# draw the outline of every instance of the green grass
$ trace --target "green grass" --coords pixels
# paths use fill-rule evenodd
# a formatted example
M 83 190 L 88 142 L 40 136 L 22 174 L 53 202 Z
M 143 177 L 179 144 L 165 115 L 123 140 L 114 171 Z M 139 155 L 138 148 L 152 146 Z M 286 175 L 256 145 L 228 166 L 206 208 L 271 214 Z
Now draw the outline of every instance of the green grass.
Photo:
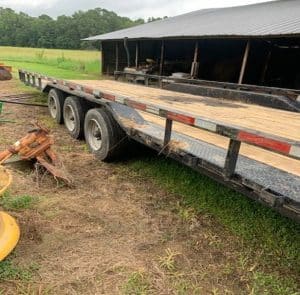
M 126 295 L 145 295 L 150 293 L 150 284 L 144 273 L 140 272 L 135 272 L 131 273 L 127 280 L 124 284 L 122 289 L 122 293 Z
M 281 278 L 277 276 L 273 275 L 266 274 L 259 272 L 255 272 L 253 276 L 253 279 L 252 294 L 263 295 L 299 295 L 300 293 L 298 291 L 296 283 L 292 280 L 287 278 Z
M 14 265 L 10 259 L 6 259 L 6 260 L 0 262 L 0 281 L 3 280 L 15 280 L 28 281 L 32 278 L 33 274 L 37 269 L 37 266 L 33 264 L 27 267 L 22 267 Z
M 200 174 L 171 160 L 151 157 L 131 162 L 127 165 L 140 175 L 151 178 L 155 184 L 178 196 L 182 206 L 190 210 L 195 210 L 197 214 L 208 214 L 212 216 L 226 228 L 240 239 L 247 252 L 249 252 L 254 256 L 260 253 L 260 261 L 266 269 L 272 270 L 273 267 L 278 267 L 283 269 L 287 272 L 292 272 L 295 277 L 300 274 L 300 225 L 286 218 L 281 216 L 272 210 L 255 202 L 240 194 L 231 190 Z
M 63 50 L 51 49 L 13 48 L 15 47 L 0 47 L 0 62 L 13 66 L 15 71 L 19 68 L 21 68 L 45 74 L 45 75 L 54 76 L 58 78 L 73 79 L 95 79 L 100 77 L 100 59 L 101 53 L 98 51 Z
M 0 204 L 4 209 L 9 210 L 19 210 L 28 209 L 32 208 L 34 204 L 38 201 L 36 197 L 28 196 L 30 195 L 16 196 L 12 197 L 7 191 L 2 198 L 0 200 Z

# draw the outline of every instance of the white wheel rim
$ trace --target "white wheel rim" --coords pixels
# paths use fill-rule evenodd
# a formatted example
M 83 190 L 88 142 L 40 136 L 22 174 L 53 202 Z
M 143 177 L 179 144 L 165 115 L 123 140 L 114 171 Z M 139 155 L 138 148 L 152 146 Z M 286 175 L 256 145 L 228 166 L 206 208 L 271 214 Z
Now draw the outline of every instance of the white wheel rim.
M 48 105 L 50 113 L 53 118 L 56 118 L 57 114 L 57 104 L 55 98 L 52 96 L 49 97 L 49 101 Z
M 99 124 L 95 119 L 91 119 L 88 123 L 87 130 L 87 139 L 91 147 L 94 151 L 100 150 L 102 146 L 102 130 Z
M 75 120 L 75 113 L 73 107 L 70 105 L 66 105 L 65 107 L 64 114 L 64 118 L 65 124 L 68 130 L 72 132 L 73 131 L 75 130 L 75 125 L 76 127 Z

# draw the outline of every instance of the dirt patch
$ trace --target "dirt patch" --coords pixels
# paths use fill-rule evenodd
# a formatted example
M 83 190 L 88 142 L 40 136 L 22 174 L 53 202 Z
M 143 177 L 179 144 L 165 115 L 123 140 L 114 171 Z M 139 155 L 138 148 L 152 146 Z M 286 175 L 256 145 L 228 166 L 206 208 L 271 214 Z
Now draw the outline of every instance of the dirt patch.
M 16 120 L 15 124 L 4 124 L 0 126 L 1 130 L 0 151 L 21 137 L 32 128 L 30 121 L 37 120 L 51 129 L 56 141 L 55 149 L 61 154 L 64 164 L 74 180 L 75 187 L 71 188 L 59 185 L 48 174 L 37 182 L 34 170 L 12 167 L 14 180 L 10 192 L 13 196 L 29 195 L 40 199 L 33 209 L 10 213 L 16 216 L 21 228 L 22 236 L 15 252 L 14 263 L 22 265 L 30 265 L 34 263 L 37 267 L 32 282 L 5 282 L 0 285 L 5 294 L 14 294 L 24 289 L 36 294 L 118 294 L 240 294 L 247 293 L 247 271 L 239 267 L 236 262 L 241 253 L 234 238 L 208 216 L 196 216 L 189 212 L 182 217 L 180 204 L 177 197 L 157 188 L 149 181 L 130 173 L 124 164 L 107 164 L 97 161 L 88 153 L 84 142 L 73 140 L 67 133 L 64 127 L 54 124 L 44 109 L 9 105 L 5 105 L 5 118 Z M 18 88 L 17 81 L 3 84 L 2 91 L 8 94 Z M 143 289 L 147 293 L 138 293 Z

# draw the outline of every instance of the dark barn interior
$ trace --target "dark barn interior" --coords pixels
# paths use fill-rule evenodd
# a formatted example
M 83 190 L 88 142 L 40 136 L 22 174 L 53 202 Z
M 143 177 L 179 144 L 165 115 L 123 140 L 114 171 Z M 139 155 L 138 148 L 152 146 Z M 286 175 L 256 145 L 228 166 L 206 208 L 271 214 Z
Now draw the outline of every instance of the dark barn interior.
M 102 41 L 102 48 L 103 59 L 102 70 L 104 74 L 113 75 L 115 71 L 122 71 L 126 68 L 142 69 L 147 66 L 146 60 L 153 60 L 151 74 L 156 75 L 169 76 L 176 72 L 184 73 L 196 79 L 248 84 L 285 88 L 300 89 L 300 38 L 291 38 L 255 39 L 219 39 L 215 38 L 205 39 L 188 39 L 144 40 Z M 244 59 L 245 63 L 244 73 L 242 68 Z

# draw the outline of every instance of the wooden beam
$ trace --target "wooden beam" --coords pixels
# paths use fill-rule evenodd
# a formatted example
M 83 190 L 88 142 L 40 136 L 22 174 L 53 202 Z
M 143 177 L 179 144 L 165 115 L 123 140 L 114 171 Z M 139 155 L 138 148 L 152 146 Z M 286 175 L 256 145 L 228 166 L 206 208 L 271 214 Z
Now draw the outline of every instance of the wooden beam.
M 250 47 L 250 41 L 247 41 L 247 43 L 244 54 L 240 74 L 238 82 L 238 84 L 242 84 L 243 82 L 245 70 L 246 68 L 249 55 Z
M 100 74 L 101 76 L 104 72 L 104 63 L 103 65 L 104 61 L 104 56 L 102 42 L 100 45 L 100 54 L 99 58 L 100 66 Z
M 165 52 L 165 44 L 164 40 L 162 40 L 161 47 L 160 65 L 160 69 L 159 74 L 161 77 L 163 74 L 163 68 L 164 64 Z
M 139 43 L 140 42 L 136 41 L 136 50 L 135 63 L 135 67 L 138 68 L 139 64 Z
M 127 66 L 129 67 L 131 66 L 130 59 L 130 54 L 128 46 L 128 38 L 124 38 L 124 47 L 126 52 L 127 58 Z
M 116 49 L 115 47 L 116 53 L 116 66 L 115 64 L 116 71 L 119 71 L 119 46 L 117 41 L 116 43 Z
M 199 53 L 199 41 L 196 41 L 194 55 L 193 62 L 191 68 L 191 76 L 192 78 L 196 78 L 198 74 L 199 62 L 198 63 Z

